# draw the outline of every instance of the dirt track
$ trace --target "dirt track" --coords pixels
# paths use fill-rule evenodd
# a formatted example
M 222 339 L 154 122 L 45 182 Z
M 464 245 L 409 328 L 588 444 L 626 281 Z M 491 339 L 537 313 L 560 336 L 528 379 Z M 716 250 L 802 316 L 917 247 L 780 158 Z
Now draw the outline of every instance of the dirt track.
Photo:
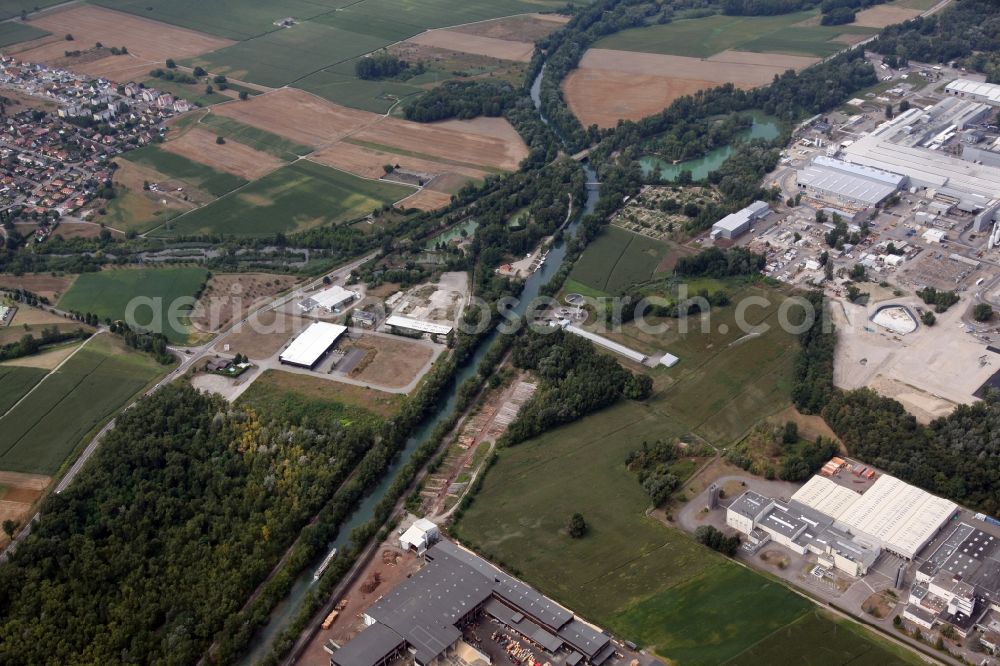
M 467 53 L 477 54 L 494 58 L 524 62 L 530 61 L 534 47 L 533 43 L 526 41 L 515 41 L 448 30 L 431 30 L 420 34 L 407 41 L 413 43 Z
M 209 131 L 196 127 L 173 138 L 162 145 L 165 150 L 178 154 L 218 170 L 230 173 L 247 180 L 254 180 L 280 167 L 283 163 L 280 159 L 269 154 L 257 151 L 243 144 L 230 140 L 221 145 L 216 143 L 216 135 Z
M 563 85 L 568 104 L 585 127 L 595 123 L 602 127 L 612 127 L 621 119 L 637 120 L 662 110 L 677 98 L 697 91 L 730 82 L 741 88 L 749 88 L 769 83 L 775 75 L 790 69 L 802 69 L 818 59 L 794 56 L 725 51 L 707 59 L 591 48 L 584 56 L 579 67 L 568 76 Z

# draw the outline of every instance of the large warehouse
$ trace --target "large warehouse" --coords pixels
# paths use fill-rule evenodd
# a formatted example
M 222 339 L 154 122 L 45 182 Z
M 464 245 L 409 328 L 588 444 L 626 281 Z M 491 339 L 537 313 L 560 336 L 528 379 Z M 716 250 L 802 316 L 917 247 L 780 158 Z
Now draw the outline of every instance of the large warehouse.
M 489 657 L 464 641 L 462 629 L 487 615 L 548 653 L 559 653 L 563 657 L 557 664 L 600 666 L 615 653 L 615 647 L 608 635 L 577 618 L 569 611 L 522 582 L 510 576 L 473 553 L 445 540 L 426 550 L 424 567 L 389 591 L 364 612 L 365 629 L 331 655 L 331 666 L 384 666 L 406 656 L 416 665 L 472 663 L 475 659 L 449 659 L 457 654 L 489 662 Z
M 330 313 L 338 311 L 344 305 L 350 303 L 359 298 L 358 292 L 348 290 L 339 285 L 335 285 L 329 288 L 312 295 L 302 300 L 299 304 L 299 308 L 304 312 L 310 312 L 317 308 L 323 309 Z
M 772 211 L 766 202 L 758 200 L 741 210 L 726 216 L 713 225 L 711 235 L 712 239 L 718 238 L 731 239 L 737 238 L 748 230 L 754 222 L 765 217 Z
M 861 209 L 873 207 L 888 198 L 906 184 L 906 176 L 859 164 L 853 164 L 825 156 L 818 156 L 813 159 L 812 163 L 797 173 L 796 185 L 808 196 L 851 209 Z
M 1000 105 L 1000 85 L 985 83 L 965 78 L 961 78 L 949 83 L 945 90 L 949 94 L 961 98 L 965 98 L 993 105 Z
M 284 352 L 280 354 L 279 359 L 281 363 L 311 369 L 325 356 L 338 340 L 348 329 L 344 326 L 323 322 L 317 322 L 312 324 L 297 336 Z
M 868 540 L 885 550 L 911 560 L 938 532 L 959 508 L 952 502 L 936 496 L 891 476 L 883 475 L 864 493 L 859 495 L 827 478 L 819 476 L 813 477 L 790 499 L 833 517 L 835 526 L 861 538 Z M 853 502 L 847 493 L 854 495 Z

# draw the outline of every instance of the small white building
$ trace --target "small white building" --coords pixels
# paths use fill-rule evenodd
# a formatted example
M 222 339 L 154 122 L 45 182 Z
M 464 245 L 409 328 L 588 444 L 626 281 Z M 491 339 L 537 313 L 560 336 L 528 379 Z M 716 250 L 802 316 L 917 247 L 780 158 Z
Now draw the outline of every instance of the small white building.
M 438 527 L 432 522 L 424 518 L 419 518 L 400 536 L 399 541 L 400 547 L 405 550 L 414 550 L 421 556 L 426 550 L 440 539 L 440 533 Z

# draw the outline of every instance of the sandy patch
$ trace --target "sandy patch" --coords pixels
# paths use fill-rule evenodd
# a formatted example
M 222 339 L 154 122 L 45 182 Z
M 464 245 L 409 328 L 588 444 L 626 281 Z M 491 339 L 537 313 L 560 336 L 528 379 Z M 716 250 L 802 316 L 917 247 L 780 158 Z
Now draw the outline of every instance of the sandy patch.
M 398 202 L 398 205 L 404 208 L 414 208 L 424 211 L 435 210 L 443 207 L 447 205 L 451 202 L 451 195 L 449 194 L 428 189 L 423 189 L 418 192 Z
M 410 383 L 431 358 L 433 353 L 429 347 L 400 338 L 394 338 L 370 335 L 365 335 L 361 338 L 353 341 L 348 346 L 368 351 L 366 357 L 349 375 L 353 378 L 392 388 L 403 387 Z
M 217 352 L 226 352 L 225 345 L 229 346 L 228 353 L 241 353 L 253 360 L 265 360 L 277 354 L 292 337 L 312 322 L 296 316 L 270 310 L 251 317 L 247 323 L 240 326 L 216 345 L 213 350 Z
M 73 344 L 33 355 L 3 362 L 1 365 L 20 367 L 30 367 L 51 370 L 56 367 L 76 351 L 80 344 Z
M 25 289 L 39 296 L 47 298 L 52 302 L 57 301 L 60 296 L 66 292 L 75 280 L 75 276 L 58 277 L 46 274 L 29 274 L 18 276 L 7 274 L 0 274 L 0 287 L 10 289 Z
M 135 67 L 135 72 L 142 73 L 148 71 L 150 64 L 161 64 L 168 58 L 180 59 L 194 56 L 228 46 L 232 41 L 155 21 L 91 5 L 76 5 L 64 9 L 41 14 L 29 20 L 28 24 L 51 32 L 52 36 L 19 45 L 9 51 L 24 60 L 49 63 L 66 59 L 65 50 L 88 50 L 100 41 L 105 47 L 127 47 L 129 55 L 115 56 L 87 62 L 88 58 L 81 58 L 78 69 L 86 73 L 109 76 L 106 72 L 127 72 L 122 67 Z M 64 39 L 65 34 L 72 34 L 75 38 L 71 42 Z M 134 76 L 126 77 L 119 74 L 118 79 L 138 78 Z M 143 61 L 141 71 L 137 65 Z
M 422 124 L 391 118 L 386 118 L 380 122 L 358 132 L 351 138 L 456 162 L 475 167 L 479 166 L 514 171 L 528 154 L 528 147 L 510 124 L 503 118 L 482 118 L 471 120 L 452 120 L 430 124 Z
M 343 142 L 338 144 L 324 148 L 309 156 L 311 160 L 367 178 L 380 178 L 385 174 L 383 166 L 387 164 L 399 167 L 407 171 L 423 174 L 436 175 L 446 173 L 456 173 L 469 178 L 483 178 L 488 172 L 475 168 L 451 165 Z
M 429 30 L 412 38 L 408 41 L 419 45 L 423 45 L 486 56 L 494 58 L 524 62 L 530 61 L 534 48 L 533 43 L 526 41 L 515 41 L 448 30 Z
M 921 10 L 889 5 L 877 5 L 858 12 L 853 25 L 880 29 L 892 24 L 901 23 L 920 15 Z
M 261 273 L 236 273 L 232 274 L 212 274 L 191 316 L 191 321 L 194 328 L 202 332 L 213 332 L 225 329 L 234 321 L 261 306 L 266 301 L 289 289 L 297 283 L 298 279 L 290 276 Z
M 272 155 L 257 151 L 247 145 L 230 140 L 221 145 L 216 143 L 217 135 L 201 128 L 193 128 L 166 142 L 162 146 L 165 150 L 178 154 L 218 170 L 227 172 L 247 180 L 254 180 L 282 166 L 284 162 Z
M 817 61 L 808 57 L 726 51 L 707 59 L 591 48 L 586 52 L 578 68 L 567 77 L 563 85 L 568 104 L 585 127 L 595 123 L 603 127 L 613 127 L 619 119 L 637 120 L 662 110 L 679 97 L 730 82 L 741 88 L 750 88 L 770 83 L 774 77 L 790 68 L 801 69 Z
M 532 43 L 559 29 L 569 21 L 569 17 L 555 14 L 529 14 L 502 18 L 474 23 L 450 28 L 450 31 L 482 36 L 497 39 Z
M 236 103 L 224 103 L 213 107 L 213 112 L 253 126 L 262 128 L 303 144 L 314 146 L 326 145 L 338 141 L 353 132 L 382 118 L 376 114 L 342 107 L 300 90 L 291 88 L 283 88 L 270 93 L 253 96 L 248 100 Z

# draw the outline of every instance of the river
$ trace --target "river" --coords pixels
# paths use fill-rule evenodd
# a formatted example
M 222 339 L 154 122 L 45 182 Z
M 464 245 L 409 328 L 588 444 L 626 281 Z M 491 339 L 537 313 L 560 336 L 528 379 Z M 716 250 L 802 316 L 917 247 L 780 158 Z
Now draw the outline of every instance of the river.
M 458 387 L 468 378 L 474 375 L 498 333 L 494 330 L 483 340 L 470 360 L 459 372 L 441 407 L 435 416 L 423 424 L 407 441 L 403 450 L 394 460 L 378 485 L 364 498 L 338 531 L 338 536 L 329 547 L 343 549 L 349 541 L 351 531 L 371 518 L 375 508 L 385 495 L 398 472 L 409 460 L 418 446 L 430 436 L 438 424 L 451 416 L 455 409 Z M 312 575 L 324 558 L 320 557 L 299 576 L 288 595 L 275 607 L 267 624 L 256 634 L 240 664 L 247 665 L 258 663 L 267 655 L 275 638 L 295 617 L 311 587 L 317 583 Z M 582 215 L 578 215 L 552 247 L 543 266 L 526 280 L 518 304 L 513 310 L 518 314 L 524 314 L 532 300 L 538 296 L 540 288 L 558 271 L 566 257 L 567 249 L 563 239 L 574 234 Z M 593 211 L 599 198 L 599 185 L 588 186 L 586 201 L 582 213 L 587 214 Z M 531 87 L 531 97 L 540 114 L 539 88 L 544 71 L 544 66 Z M 587 164 L 583 164 L 589 184 L 596 182 L 596 174 Z M 542 120 L 548 124 L 543 115 Z
M 709 173 L 718 169 L 734 151 L 732 145 L 727 145 L 710 151 L 701 158 L 680 162 L 675 164 L 655 156 L 643 156 L 639 161 L 644 177 L 649 177 L 653 172 L 658 170 L 659 176 L 666 181 L 675 181 L 683 170 L 691 171 L 693 180 L 697 181 L 705 179 Z M 777 119 L 758 112 L 751 112 L 753 119 L 753 125 L 747 130 L 741 133 L 740 138 L 745 139 L 761 138 L 770 140 L 776 138 L 779 134 L 779 128 Z

